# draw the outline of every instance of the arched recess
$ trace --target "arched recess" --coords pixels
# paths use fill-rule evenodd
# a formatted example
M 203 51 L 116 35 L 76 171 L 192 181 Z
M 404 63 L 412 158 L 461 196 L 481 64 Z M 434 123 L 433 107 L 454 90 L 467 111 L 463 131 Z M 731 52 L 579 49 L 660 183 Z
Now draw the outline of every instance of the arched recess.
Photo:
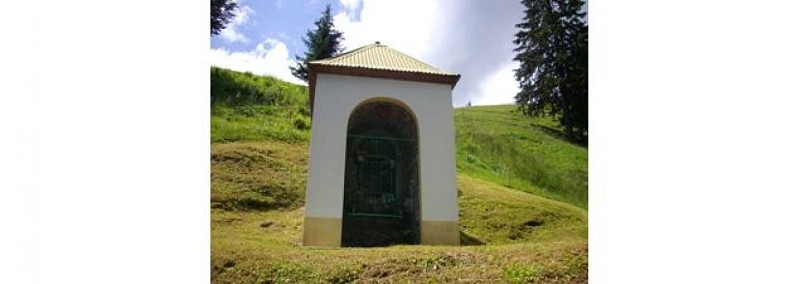
M 361 247 L 382 246 L 397 244 L 418 244 L 420 240 L 420 209 L 418 123 L 412 111 L 404 104 L 395 100 L 382 98 L 364 101 L 352 111 L 348 121 L 346 151 L 344 201 L 342 223 L 342 246 L 357 246 Z

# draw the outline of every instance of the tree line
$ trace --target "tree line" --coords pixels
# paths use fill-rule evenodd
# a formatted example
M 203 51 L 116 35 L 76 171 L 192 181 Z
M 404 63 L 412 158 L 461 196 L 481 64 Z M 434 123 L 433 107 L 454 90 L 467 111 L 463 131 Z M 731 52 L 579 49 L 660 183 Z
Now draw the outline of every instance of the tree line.
M 588 26 L 585 0 L 522 0 L 522 4 L 527 8 L 522 22 L 516 25 L 519 30 L 514 41 L 516 55 L 514 59 L 521 65 L 515 70 L 515 78 L 519 83 L 520 90 L 515 97 L 518 106 L 526 115 L 547 115 L 557 118 L 563 129 L 564 135 L 568 140 L 583 144 L 588 144 Z

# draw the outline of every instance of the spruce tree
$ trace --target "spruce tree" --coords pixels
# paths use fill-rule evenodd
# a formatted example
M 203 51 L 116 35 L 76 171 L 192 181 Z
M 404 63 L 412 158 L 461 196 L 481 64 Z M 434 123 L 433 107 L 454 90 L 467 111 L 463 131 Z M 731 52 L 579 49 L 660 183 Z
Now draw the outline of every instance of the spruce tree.
M 314 29 L 308 30 L 303 41 L 308 50 L 303 57 L 295 56 L 297 61 L 296 66 L 290 67 L 292 74 L 296 77 L 308 82 L 308 74 L 307 63 L 310 61 L 328 58 L 338 54 L 344 49 L 340 45 L 344 35 L 339 31 L 335 29 L 330 9 L 330 4 L 328 4 L 323 12 L 321 17 L 314 23 Z
M 221 30 L 225 29 L 226 26 L 235 15 L 235 11 L 238 6 L 234 0 L 210 0 L 210 21 L 211 35 L 217 35 Z
M 565 138 L 571 141 L 584 144 L 588 142 L 588 31 L 587 14 L 582 10 L 585 4 L 584 0 L 522 0 L 521 3 L 526 7 L 524 20 L 516 26 L 519 30 L 514 41 L 516 55 L 515 60 L 520 62 L 519 68 L 515 70 L 515 78 L 519 83 L 520 91 L 515 98 L 517 104 L 524 114 L 537 116 L 548 115 L 557 118 L 563 128 Z

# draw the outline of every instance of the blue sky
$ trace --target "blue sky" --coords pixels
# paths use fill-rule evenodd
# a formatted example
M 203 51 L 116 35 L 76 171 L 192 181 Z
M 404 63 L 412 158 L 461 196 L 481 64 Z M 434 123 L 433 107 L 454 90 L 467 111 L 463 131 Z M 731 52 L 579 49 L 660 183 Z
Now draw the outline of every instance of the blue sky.
M 236 70 L 274 76 L 295 83 L 304 83 L 290 75 L 288 66 L 293 64 L 295 55 L 302 54 L 305 50 L 302 40 L 305 33 L 320 15 L 326 4 L 331 4 L 335 27 L 344 33 L 344 47 L 348 50 L 378 41 L 441 69 L 459 73 L 463 76 L 453 91 L 453 102 L 456 107 L 470 102 L 474 105 L 511 103 L 518 89 L 512 70 L 517 66 L 513 59 L 513 36 L 516 31 L 515 24 L 521 21 L 523 8 L 516 0 L 483 1 L 479 0 L 415 0 L 397 1 L 375 0 L 303 0 L 299 1 L 281 0 L 238 0 L 240 9 L 231 24 L 218 35 L 211 38 L 210 64 Z

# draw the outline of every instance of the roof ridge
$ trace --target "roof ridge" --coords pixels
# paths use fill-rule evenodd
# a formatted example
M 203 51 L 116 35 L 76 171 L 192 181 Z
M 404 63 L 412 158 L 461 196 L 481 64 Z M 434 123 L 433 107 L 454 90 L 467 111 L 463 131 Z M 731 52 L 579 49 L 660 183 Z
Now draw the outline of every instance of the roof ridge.
M 386 48 L 402 55 L 404 55 L 408 57 L 408 58 L 428 67 L 432 69 L 437 70 L 441 72 L 446 72 L 429 64 L 425 62 L 414 57 L 408 55 L 399 51 L 388 46 L 383 46 Z
M 369 44 L 343 53 L 326 58 L 312 61 L 311 62 L 329 61 L 333 59 L 340 58 L 348 57 L 354 55 L 352 54 L 363 49 L 377 45 L 378 44 Z
M 435 67 L 425 62 L 379 42 L 375 42 L 329 58 L 309 62 L 310 65 L 327 66 L 336 66 L 341 67 L 391 71 L 416 73 L 446 76 L 459 76 L 459 74 L 446 71 Z

